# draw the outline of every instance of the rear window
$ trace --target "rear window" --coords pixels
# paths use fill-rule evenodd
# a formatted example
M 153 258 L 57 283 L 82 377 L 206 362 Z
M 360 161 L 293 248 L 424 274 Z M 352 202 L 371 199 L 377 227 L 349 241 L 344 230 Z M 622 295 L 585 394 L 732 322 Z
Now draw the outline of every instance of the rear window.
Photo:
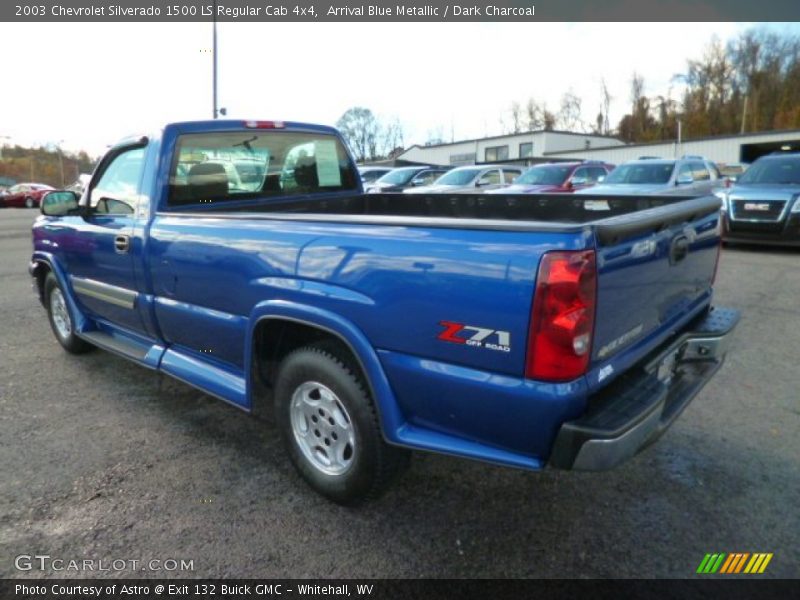
M 187 134 L 179 137 L 170 177 L 169 205 L 203 204 L 261 197 L 355 190 L 357 186 L 347 153 L 339 140 L 334 136 L 312 133 L 245 131 L 202 134 Z
M 668 163 L 631 163 L 618 166 L 605 180 L 605 183 L 614 184 L 665 184 L 670 180 L 675 164 L 673 161 Z

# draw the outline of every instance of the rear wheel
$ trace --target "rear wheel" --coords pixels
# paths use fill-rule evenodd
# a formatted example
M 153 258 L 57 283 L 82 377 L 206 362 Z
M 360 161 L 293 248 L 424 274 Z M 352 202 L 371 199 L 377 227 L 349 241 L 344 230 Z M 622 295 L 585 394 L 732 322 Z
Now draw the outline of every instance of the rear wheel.
M 93 346 L 76 336 L 73 321 L 67 305 L 63 291 L 52 273 L 48 273 L 45 282 L 45 297 L 48 316 L 52 331 L 60 344 L 70 353 L 81 354 L 93 349 Z
M 351 505 L 379 496 L 408 462 L 409 451 L 386 444 L 383 439 L 374 403 L 357 368 L 351 367 L 327 347 L 322 345 L 304 347 L 289 354 L 280 365 L 275 384 L 275 406 L 277 421 L 291 460 L 300 474 L 316 491 L 337 503 Z
M 35 203 L 33 199 L 29 197 L 25 199 L 25 206 L 28 208 L 33 208 L 35 207 Z

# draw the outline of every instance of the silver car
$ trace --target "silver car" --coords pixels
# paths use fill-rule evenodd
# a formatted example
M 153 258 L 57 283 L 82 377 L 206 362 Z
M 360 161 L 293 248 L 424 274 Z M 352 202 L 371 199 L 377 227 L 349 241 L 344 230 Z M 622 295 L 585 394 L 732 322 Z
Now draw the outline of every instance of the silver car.
M 430 185 L 405 189 L 403 193 L 439 193 L 480 192 L 504 187 L 510 185 L 514 179 L 520 175 L 523 171 L 522 167 L 503 165 L 465 166 L 456 168 L 441 176 Z
M 627 162 L 618 166 L 606 177 L 602 183 L 586 190 L 578 190 L 575 194 L 610 195 L 703 195 L 712 194 L 723 186 L 724 181 L 715 165 L 703 157 L 695 156 L 685 156 L 680 159 L 645 158 Z

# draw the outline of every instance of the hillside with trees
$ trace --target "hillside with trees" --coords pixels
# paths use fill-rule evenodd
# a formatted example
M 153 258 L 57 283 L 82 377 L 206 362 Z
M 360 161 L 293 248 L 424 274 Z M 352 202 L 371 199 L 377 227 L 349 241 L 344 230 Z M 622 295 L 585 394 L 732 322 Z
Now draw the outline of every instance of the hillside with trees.
M 599 112 L 590 123 L 583 120 L 582 99 L 569 90 L 563 95 L 558 109 L 552 111 L 533 97 L 522 103 L 514 101 L 500 121 L 504 133 L 515 133 L 535 129 L 556 129 L 617 136 L 628 142 L 645 142 L 676 139 L 679 121 L 684 139 L 749 132 L 800 128 L 800 36 L 780 34 L 764 29 L 753 29 L 745 31 L 725 44 L 713 37 L 701 58 L 688 60 L 685 71 L 672 77 L 673 83 L 684 91 L 675 99 L 670 94 L 653 96 L 646 95 L 646 81 L 641 74 L 633 72 L 628 93 L 629 109 L 614 129 L 609 124 L 609 110 L 612 98 L 605 81 L 601 81 Z
M 8 146 L 2 148 L 2 158 L 0 158 L 0 178 L 9 178 L 19 182 L 29 182 L 44 183 L 58 188 L 69 185 L 77 180 L 79 174 L 92 172 L 96 161 L 83 151 L 75 153 L 67 152 L 60 153 L 58 149 L 42 147 L 34 148 L 27 148 L 19 146 Z

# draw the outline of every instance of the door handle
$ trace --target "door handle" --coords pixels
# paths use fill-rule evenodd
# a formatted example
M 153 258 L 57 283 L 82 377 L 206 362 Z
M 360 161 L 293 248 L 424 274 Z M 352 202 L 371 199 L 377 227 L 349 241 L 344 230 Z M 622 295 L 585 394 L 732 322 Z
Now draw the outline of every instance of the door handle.
M 126 235 L 116 235 L 114 239 L 114 243 L 115 251 L 120 254 L 129 252 L 130 246 L 130 236 Z

